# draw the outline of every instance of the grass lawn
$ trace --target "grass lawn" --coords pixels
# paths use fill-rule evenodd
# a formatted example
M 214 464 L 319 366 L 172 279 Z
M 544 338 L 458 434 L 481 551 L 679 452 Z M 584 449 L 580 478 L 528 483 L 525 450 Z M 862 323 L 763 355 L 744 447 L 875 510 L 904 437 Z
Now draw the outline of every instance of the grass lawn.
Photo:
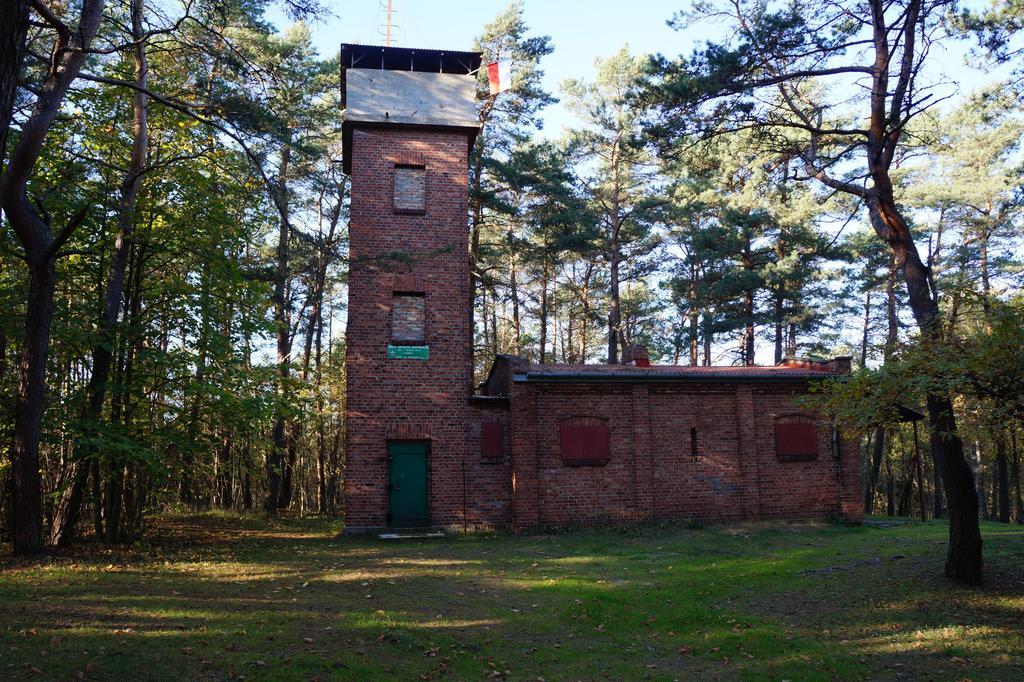
M 440 679 L 662 679 L 1024 679 L 1024 529 L 985 523 L 986 587 L 961 589 L 941 578 L 947 528 L 940 523 L 871 527 L 782 523 L 696 529 L 666 527 L 527 536 L 485 535 L 418 541 L 337 538 L 338 524 L 323 520 L 281 520 L 273 526 L 254 518 L 206 515 L 160 518 L 146 541 L 128 549 L 84 546 L 70 554 L 29 561 L 0 558 L 0 679 Z

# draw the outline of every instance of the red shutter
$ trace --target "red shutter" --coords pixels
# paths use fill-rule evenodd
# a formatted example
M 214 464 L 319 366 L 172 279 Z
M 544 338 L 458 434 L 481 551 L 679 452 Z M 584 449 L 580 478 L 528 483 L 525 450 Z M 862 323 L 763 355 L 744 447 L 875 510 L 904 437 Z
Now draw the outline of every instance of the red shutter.
M 482 423 L 481 432 L 481 453 L 484 460 L 499 460 L 503 459 L 504 454 L 503 450 L 502 423 L 498 421 L 486 421 Z
M 560 423 L 560 444 L 563 463 L 569 466 L 594 465 L 606 464 L 610 458 L 610 450 L 609 446 L 610 434 L 607 424 L 599 420 L 589 420 L 583 421 L 569 420 Z
M 777 459 L 781 461 L 803 461 L 816 459 L 818 455 L 818 435 L 816 426 L 812 423 L 802 422 L 790 422 L 786 423 L 775 423 L 775 435 Z

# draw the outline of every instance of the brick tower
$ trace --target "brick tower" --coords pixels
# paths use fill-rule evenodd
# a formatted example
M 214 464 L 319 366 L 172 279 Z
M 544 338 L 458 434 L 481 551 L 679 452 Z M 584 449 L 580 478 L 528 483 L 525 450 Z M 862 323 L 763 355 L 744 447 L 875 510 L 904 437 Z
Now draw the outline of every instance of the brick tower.
M 479 128 L 475 108 L 475 71 L 480 67 L 479 53 L 342 45 L 341 78 L 344 114 L 343 165 L 351 180 L 350 259 L 346 365 L 348 387 L 345 488 L 346 531 L 355 532 L 388 527 L 451 526 L 463 523 L 472 353 L 471 314 L 468 271 L 467 172 L 469 151 Z

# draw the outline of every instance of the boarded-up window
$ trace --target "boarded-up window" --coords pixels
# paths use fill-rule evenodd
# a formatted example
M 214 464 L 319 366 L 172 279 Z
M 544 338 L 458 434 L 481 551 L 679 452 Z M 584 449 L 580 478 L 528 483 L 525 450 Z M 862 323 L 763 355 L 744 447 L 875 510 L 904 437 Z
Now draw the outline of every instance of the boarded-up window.
M 425 213 L 426 175 L 425 166 L 401 165 L 396 165 L 394 176 L 394 210 L 399 213 Z
M 583 417 L 565 420 L 560 423 L 559 430 L 561 457 L 564 465 L 571 466 L 604 465 L 610 460 L 610 433 L 606 422 L 600 419 Z
M 395 293 L 393 297 L 392 312 L 392 340 L 397 343 L 404 344 L 422 344 L 425 339 L 425 296 L 421 294 Z
M 481 428 L 481 452 L 482 458 L 486 461 L 499 461 L 503 459 L 504 453 L 503 444 L 502 423 L 498 421 L 483 421 Z
M 816 426 L 812 423 L 806 422 L 777 422 L 775 426 L 775 437 L 777 460 L 782 461 L 807 461 L 817 459 L 818 455 L 818 435 Z

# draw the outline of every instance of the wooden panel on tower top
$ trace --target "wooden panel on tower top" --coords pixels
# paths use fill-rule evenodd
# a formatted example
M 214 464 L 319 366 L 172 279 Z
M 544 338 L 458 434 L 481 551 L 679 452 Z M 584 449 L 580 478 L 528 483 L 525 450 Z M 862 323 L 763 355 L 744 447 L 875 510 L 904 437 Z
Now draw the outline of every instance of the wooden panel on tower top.
M 475 103 L 476 78 L 470 75 L 365 69 L 348 69 L 346 75 L 346 100 L 345 121 L 349 123 L 404 124 L 475 128 L 479 127 Z

